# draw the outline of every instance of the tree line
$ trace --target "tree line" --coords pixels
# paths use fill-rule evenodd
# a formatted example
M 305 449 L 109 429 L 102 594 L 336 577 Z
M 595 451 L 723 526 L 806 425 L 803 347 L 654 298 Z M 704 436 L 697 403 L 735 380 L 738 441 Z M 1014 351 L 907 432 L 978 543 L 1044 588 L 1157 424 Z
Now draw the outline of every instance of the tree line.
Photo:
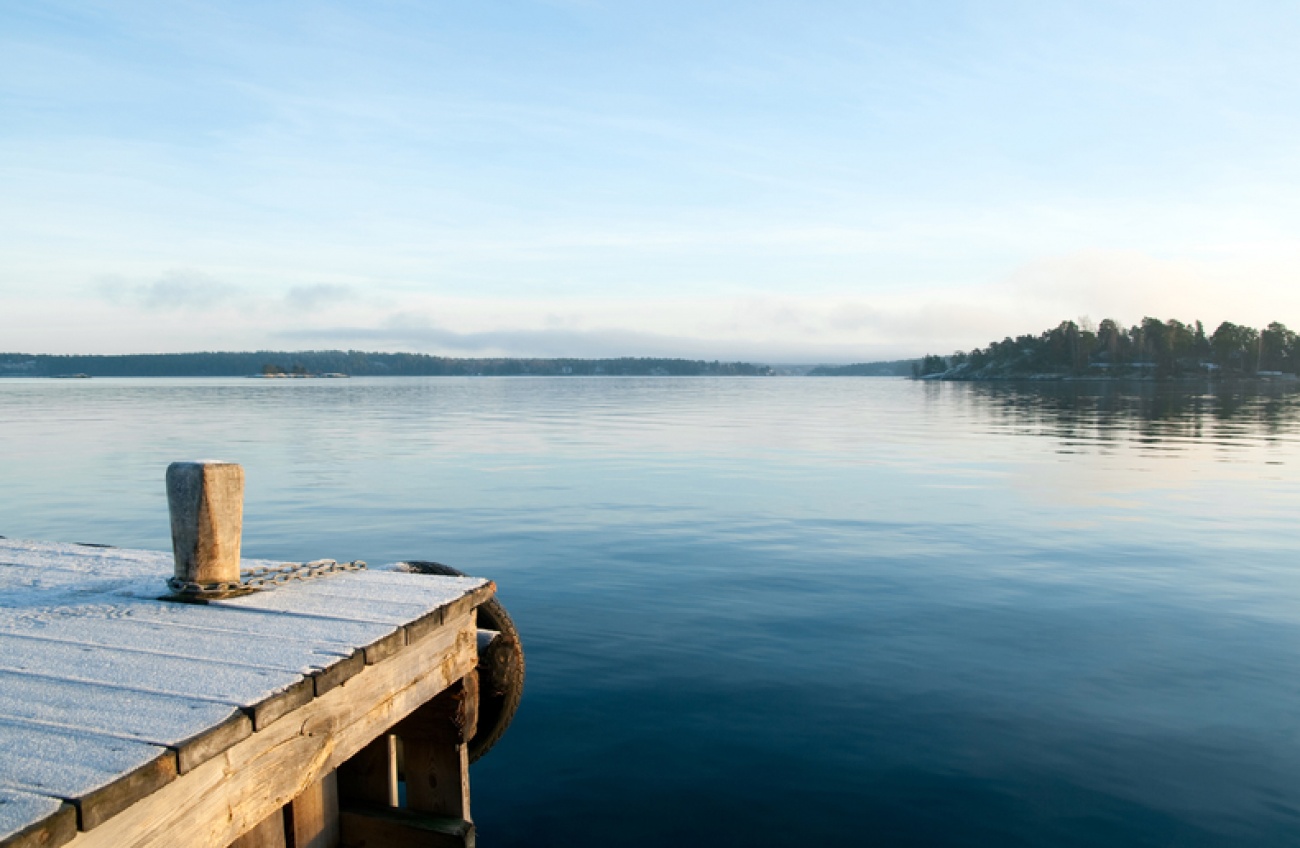
M 0 354 L 0 376 L 50 377 L 79 374 L 95 377 L 220 377 L 282 374 L 300 376 L 337 373 L 353 376 L 684 376 L 764 376 L 771 372 L 767 366 L 748 363 L 659 358 L 557 359 L 535 358 L 451 358 L 421 354 L 326 350 L 314 351 L 203 352 L 168 354 L 94 355 Z
M 913 374 L 913 370 L 919 361 L 914 359 L 858 363 L 842 366 L 824 365 L 819 365 L 808 371 L 808 376 L 818 377 L 827 376 L 905 377 Z
M 1247 376 L 1276 373 L 1296 374 L 1300 367 L 1300 338 L 1283 324 L 1274 321 L 1262 330 L 1225 321 L 1208 335 L 1200 321 L 1187 324 L 1177 320 L 1147 317 L 1127 329 L 1111 318 L 1094 325 L 1085 319 L 1080 324 L 1070 320 L 1037 335 L 1023 335 L 948 356 L 928 355 L 914 363 L 913 376 L 946 379 L 995 379 L 1044 375 L 1065 376 L 1150 376 L 1161 378 L 1198 375 Z

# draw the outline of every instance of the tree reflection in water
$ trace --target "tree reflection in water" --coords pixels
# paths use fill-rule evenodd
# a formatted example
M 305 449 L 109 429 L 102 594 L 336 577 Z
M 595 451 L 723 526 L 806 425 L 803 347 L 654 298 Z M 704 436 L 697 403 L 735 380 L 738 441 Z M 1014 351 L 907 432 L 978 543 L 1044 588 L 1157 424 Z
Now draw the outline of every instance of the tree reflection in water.
M 1057 439 L 1071 451 L 1106 451 L 1121 444 L 1135 445 L 1144 452 L 1181 451 L 1191 444 L 1207 444 L 1228 447 L 1293 438 L 1300 434 L 1300 382 L 1243 381 L 1210 385 L 1145 381 L 1082 381 L 931 384 L 933 391 L 952 391 L 956 385 L 966 393 L 973 419 L 986 423 L 990 431 Z

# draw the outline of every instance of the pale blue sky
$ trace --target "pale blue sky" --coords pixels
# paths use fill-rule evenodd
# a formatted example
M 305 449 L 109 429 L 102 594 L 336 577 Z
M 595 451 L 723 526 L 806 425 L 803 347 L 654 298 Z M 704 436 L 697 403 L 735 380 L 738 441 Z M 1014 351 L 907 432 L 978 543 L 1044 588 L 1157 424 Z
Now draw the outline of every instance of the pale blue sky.
M 803 3 L 783 2 L 147 3 L 78 1 L 0 5 L 0 351 L 133 352 L 208 349 L 348 347 L 469 355 L 675 355 L 793 361 L 863 360 L 963 348 L 1080 316 L 1300 322 L 1300 5 L 1289 3 Z

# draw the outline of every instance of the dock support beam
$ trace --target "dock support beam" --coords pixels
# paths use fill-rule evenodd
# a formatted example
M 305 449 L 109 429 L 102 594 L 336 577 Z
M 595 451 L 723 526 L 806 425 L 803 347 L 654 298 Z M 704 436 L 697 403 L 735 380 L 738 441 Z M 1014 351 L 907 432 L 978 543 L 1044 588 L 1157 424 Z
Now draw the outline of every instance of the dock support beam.
M 472 672 L 395 725 L 393 732 L 401 742 L 406 806 L 399 808 L 389 793 L 388 771 L 396 762 L 396 752 L 382 736 L 340 770 L 341 848 L 473 848 L 477 836 L 470 820 L 467 743 L 476 730 L 478 701 L 478 673 Z
M 472 673 L 414 712 L 396 727 L 404 749 L 407 808 L 411 810 L 470 821 L 468 742 L 475 732 L 478 698 L 477 673 Z

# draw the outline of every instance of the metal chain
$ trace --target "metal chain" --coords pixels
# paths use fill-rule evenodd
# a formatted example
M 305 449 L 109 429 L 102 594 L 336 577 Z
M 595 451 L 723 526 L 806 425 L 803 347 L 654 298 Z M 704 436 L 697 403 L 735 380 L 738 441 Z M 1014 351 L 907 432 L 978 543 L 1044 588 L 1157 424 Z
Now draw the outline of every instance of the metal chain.
M 275 567 L 260 567 L 241 571 L 241 585 L 251 588 L 261 588 L 282 584 L 293 581 L 307 580 L 341 572 L 365 570 L 368 566 L 362 561 L 339 563 L 334 560 L 323 559 L 304 563 L 288 563 Z
M 198 597 L 216 597 L 234 594 L 241 594 L 260 589 L 270 588 L 294 581 L 303 581 L 343 572 L 364 570 L 368 567 L 364 561 L 340 562 L 324 559 L 303 563 L 286 563 L 279 566 L 267 566 L 241 570 L 241 580 L 209 583 L 200 583 L 169 578 L 167 582 L 170 589 L 179 595 Z

